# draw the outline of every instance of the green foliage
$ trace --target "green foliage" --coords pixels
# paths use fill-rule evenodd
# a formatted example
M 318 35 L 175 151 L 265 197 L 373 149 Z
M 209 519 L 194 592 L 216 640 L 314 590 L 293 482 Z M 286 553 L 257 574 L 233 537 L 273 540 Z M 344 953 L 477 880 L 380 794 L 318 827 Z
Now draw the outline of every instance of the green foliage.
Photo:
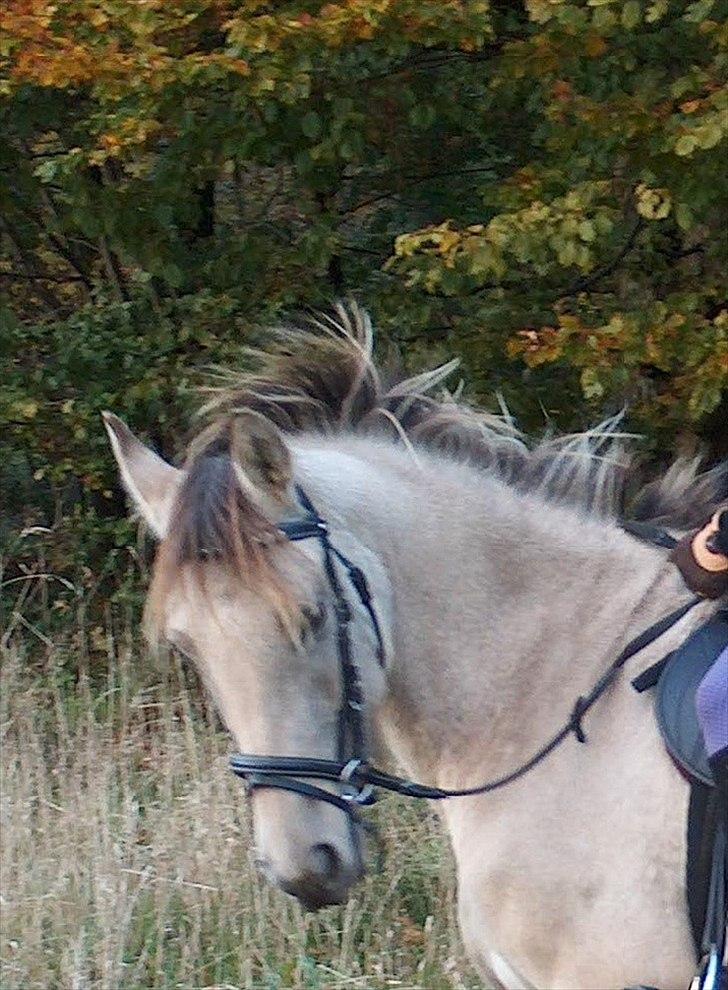
M 663 444 L 678 434 L 707 439 L 717 452 L 726 452 L 728 337 L 723 286 L 726 258 L 726 9 L 720 0 L 526 0 L 525 7 L 492 0 L 290 0 L 270 6 L 251 0 L 67 0 L 8 0 L 0 22 L 0 280 L 5 295 L 0 344 L 4 367 L 0 443 L 10 524 L 67 526 L 59 555 L 74 558 L 74 535 L 105 532 L 101 545 L 114 547 L 119 503 L 97 413 L 106 406 L 127 417 L 170 455 L 186 430 L 191 386 L 205 365 L 233 362 L 242 342 L 264 341 L 256 327 L 285 311 L 356 290 L 371 308 L 383 336 L 399 344 L 411 364 L 459 353 L 475 399 L 489 401 L 498 389 L 526 427 L 539 427 L 545 410 L 563 428 L 582 425 L 606 409 L 628 404 L 634 424 Z

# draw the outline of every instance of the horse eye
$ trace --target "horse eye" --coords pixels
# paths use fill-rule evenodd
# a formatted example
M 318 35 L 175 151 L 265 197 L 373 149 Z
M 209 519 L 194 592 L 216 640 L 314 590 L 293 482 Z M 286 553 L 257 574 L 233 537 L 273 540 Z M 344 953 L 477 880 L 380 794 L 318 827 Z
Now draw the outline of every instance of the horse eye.
M 305 620 L 310 631 L 315 634 L 321 629 L 326 617 L 326 608 L 324 603 L 320 602 L 313 607 L 307 606 L 303 607 L 302 612 Z

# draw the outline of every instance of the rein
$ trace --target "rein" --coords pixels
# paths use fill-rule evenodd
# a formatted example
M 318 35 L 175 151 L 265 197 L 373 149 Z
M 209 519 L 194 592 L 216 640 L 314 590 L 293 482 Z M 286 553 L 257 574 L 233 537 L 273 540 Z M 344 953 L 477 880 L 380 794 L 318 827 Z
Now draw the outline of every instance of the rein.
M 375 803 L 375 787 L 413 798 L 439 800 L 490 793 L 520 779 L 541 763 L 573 733 L 580 744 L 587 742 L 582 720 L 614 681 L 628 660 L 654 642 L 685 616 L 702 598 L 698 595 L 657 621 L 631 640 L 607 668 L 587 694 L 578 697 L 568 718 L 557 732 L 528 759 L 509 773 L 473 787 L 457 789 L 439 788 L 412 781 L 378 769 L 367 762 L 364 717 L 364 699 L 358 667 L 352 655 L 349 625 L 352 613 L 336 569 L 335 560 L 344 567 L 350 582 L 367 613 L 377 640 L 377 661 L 385 666 L 385 652 L 380 625 L 364 573 L 331 543 L 327 523 L 320 516 L 303 489 L 297 486 L 297 496 L 306 515 L 301 519 L 280 523 L 279 528 L 291 542 L 315 538 L 321 546 L 326 577 L 333 597 L 336 620 L 337 644 L 343 691 L 342 705 L 339 713 L 338 758 L 334 760 L 319 758 L 234 754 L 230 760 L 231 771 L 247 782 L 249 789 L 272 788 L 281 789 L 326 802 L 348 813 L 354 821 L 360 821 L 355 807 Z M 631 535 L 665 548 L 673 548 L 676 542 L 672 536 L 657 528 L 628 523 L 623 527 Z M 339 785 L 340 792 L 336 793 L 313 784 L 309 780 L 325 781 Z

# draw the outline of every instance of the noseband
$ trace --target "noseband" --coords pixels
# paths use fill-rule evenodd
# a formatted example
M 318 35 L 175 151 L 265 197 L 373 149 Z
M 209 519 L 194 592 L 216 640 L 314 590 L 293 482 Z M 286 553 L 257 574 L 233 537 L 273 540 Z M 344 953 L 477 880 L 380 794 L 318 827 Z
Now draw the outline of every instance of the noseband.
M 342 683 L 342 701 L 338 717 L 338 756 L 336 760 L 302 757 L 235 754 L 230 759 L 231 770 L 246 782 L 250 790 L 269 788 L 284 790 L 331 804 L 348 813 L 352 820 L 358 820 L 357 807 L 372 804 L 375 799 L 374 788 L 382 788 L 408 797 L 435 800 L 491 793 L 521 778 L 545 759 L 573 733 L 580 744 L 586 742 L 582 719 L 613 682 L 627 661 L 665 633 L 703 599 L 697 596 L 656 622 L 630 641 L 604 672 L 587 695 L 578 697 L 567 721 L 537 752 L 511 772 L 475 787 L 460 789 L 445 789 L 414 782 L 379 770 L 367 764 L 363 690 L 358 667 L 352 655 L 350 628 L 352 612 L 336 568 L 336 562 L 342 565 L 361 604 L 368 614 L 377 641 L 376 656 L 380 666 L 385 666 L 385 652 L 381 628 L 365 576 L 359 568 L 331 543 L 328 526 L 299 485 L 295 491 L 304 514 L 301 518 L 280 523 L 278 528 L 293 542 L 316 538 L 321 548 L 325 573 L 333 599 L 339 664 Z M 633 535 L 664 547 L 674 546 L 676 541 L 667 533 L 644 534 L 628 524 L 624 528 Z M 313 784 L 311 780 L 326 781 L 338 786 L 339 794 Z

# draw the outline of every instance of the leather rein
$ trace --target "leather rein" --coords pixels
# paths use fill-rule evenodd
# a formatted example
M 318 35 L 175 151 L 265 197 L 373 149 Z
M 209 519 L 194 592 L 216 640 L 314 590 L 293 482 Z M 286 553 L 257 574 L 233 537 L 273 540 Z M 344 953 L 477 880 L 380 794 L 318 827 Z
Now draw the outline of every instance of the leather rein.
M 473 787 L 457 789 L 440 788 L 412 781 L 380 770 L 368 763 L 364 717 L 365 703 L 359 669 L 353 656 L 350 629 L 352 614 L 336 565 L 341 565 L 367 614 L 376 638 L 376 657 L 380 666 L 385 667 L 385 651 L 380 623 L 364 573 L 331 543 L 328 526 L 300 485 L 295 491 L 304 514 L 301 518 L 280 523 L 279 528 L 290 541 L 317 540 L 321 548 L 325 573 L 332 597 L 336 624 L 337 647 L 342 686 L 342 701 L 338 717 L 338 759 L 248 754 L 236 753 L 229 759 L 232 771 L 246 782 L 249 789 L 275 788 L 326 802 L 346 812 L 354 822 L 361 822 L 356 807 L 373 804 L 376 799 L 375 787 L 413 798 L 435 800 L 488 794 L 519 780 L 542 762 L 572 734 L 581 743 L 587 742 L 582 720 L 613 682 L 627 661 L 664 634 L 704 598 L 698 595 L 654 623 L 630 641 L 606 669 L 586 695 L 578 697 L 567 720 L 530 758 L 508 773 Z M 642 524 L 625 523 L 623 528 L 634 537 L 671 550 L 678 542 L 664 530 Z M 338 793 L 314 784 L 313 780 L 337 784 Z

